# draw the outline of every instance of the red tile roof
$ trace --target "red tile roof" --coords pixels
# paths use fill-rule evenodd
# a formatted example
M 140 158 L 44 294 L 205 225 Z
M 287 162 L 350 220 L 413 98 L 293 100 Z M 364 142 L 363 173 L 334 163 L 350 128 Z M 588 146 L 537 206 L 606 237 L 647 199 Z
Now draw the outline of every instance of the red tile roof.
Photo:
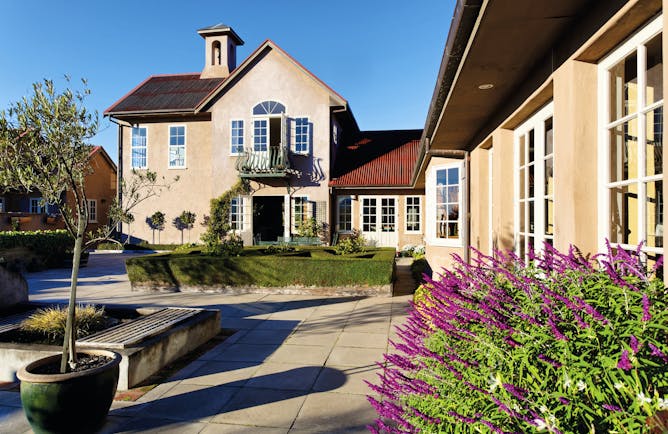
M 335 165 L 329 185 L 333 187 L 399 187 L 411 185 L 411 178 L 416 165 L 419 153 L 419 146 L 422 130 L 395 130 L 393 131 L 377 131 L 361 132 L 357 138 L 349 145 L 342 145 L 337 153 Z
M 103 114 L 119 114 L 141 112 L 193 111 L 215 89 L 225 80 L 221 78 L 200 79 L 200 73 L 192 73 L 188 74 L 151 76 L 106 110 Z

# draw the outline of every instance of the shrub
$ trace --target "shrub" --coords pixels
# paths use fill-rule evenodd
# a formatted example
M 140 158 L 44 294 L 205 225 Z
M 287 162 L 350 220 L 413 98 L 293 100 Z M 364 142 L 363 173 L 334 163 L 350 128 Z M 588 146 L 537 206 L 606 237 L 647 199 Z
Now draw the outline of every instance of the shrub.
M 413 279 L 417 282 L 422 282 L 426 279 L 424 276 L 431 277 L 432 271 L 426 259 L 423 257 L 414 260 L 410 267 Z
M 8 231 L 4 232 L 0 232 L 0 257 L 3 257 L 2 252 L 19 248 L 26 248 L 42 259 L 42 265 L 49 267 L 54 267 L 61 266 L 65 258 L 67 253 L 72 251 L 74 241 L 67 231 L 63 230 L 53 230 L 51 231 L 17 232 Z M 7 264 L 11 267 L 15 264 Z
M 369 398 L 381 417 L 372 429 L 393 432 L 525 432 L 545 431 L 557 433 L 650 432 L 650 425 L 659 426 L 658 412 L 668 408 L 668 344 L 666 292 L 662 282 L 645 272 L 637 256 L 621 250 L 596 257 L 599 262 L 586 259 L 573 248 L 563 255 L 546 245 L 546 253 L 527 264 L 512 254 L 500 254 L 498 259 L 478 254 L 470 266 L 458 258 L 453 271 L 445 270 L 440 281 L 430 282 L 433 288 L 424 302 L 418 302 L 405 325 L 400 330 L 401 341 L 395 345 L 399 353 L 385 356 L 387 363 L 379 386 L 369 385 L 382 399 Z
M 221 241 L 206 243 L 202 251 L 205 254 L 215 256 L 236 256 L 240 255 L 243 249 L 243 239 L 239 236 L 235 234 L 230 234 Z
M 366 249 L 366 242 L 360 230 L 358 229 L 354 229 L 351 235 L 347 237 L 340 239 L 335 247 L 336 254 L 341 255 L 350 254 L 364 252 Z
M 299 237 L 318 238 L 324 235 L 326 229 L 324 223 L 320 223 L 314 218 L 307 218 L 296 227 L 296 232 Z
M 296 251 L 296 248 L 286 243 L 282 243 L 280 244 L 267 246 L 264 250 L 264 253 L 270 255 L 284 253 L 292 252 Z
M 64 307 L 54 306 L 38 310 L 21 323 L 21 330 L 41 336 L 55 343 L 61 344 L 65 333 L 65 328 L 67 316 L 67 309 Z M 78 305 L 75 312 L 76 322 L 76 338 L 84 337 L 107 327 L 109 323 L 109 319 L 106 315 L 104 309 L 89 305 L 84 306 Z
M 188 243 L 176 246 L 173 250 L 176 253 L 188 253 L 198 246 L 197 245 L 193 243 Z

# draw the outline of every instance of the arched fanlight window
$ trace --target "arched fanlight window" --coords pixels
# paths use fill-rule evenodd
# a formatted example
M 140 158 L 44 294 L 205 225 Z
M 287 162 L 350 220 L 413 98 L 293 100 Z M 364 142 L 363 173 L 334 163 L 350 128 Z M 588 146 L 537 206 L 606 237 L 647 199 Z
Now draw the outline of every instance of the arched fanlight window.
M 285 108 L 282 104 L 275 101 L 265 101 L 260 103 L 253 108 L 253 115 L 265 115 L 280 114 L 285 113 Z

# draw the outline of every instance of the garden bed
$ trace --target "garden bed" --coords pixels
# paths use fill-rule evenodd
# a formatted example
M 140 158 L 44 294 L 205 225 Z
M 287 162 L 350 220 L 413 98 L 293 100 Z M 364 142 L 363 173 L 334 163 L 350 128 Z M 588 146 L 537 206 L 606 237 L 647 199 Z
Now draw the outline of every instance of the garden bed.
M 186 252 L 156 254 L 127 260 L 126 265 L 132 288 L 137 291 L 180 291 L 184 292 L 205 291 L 237 294 L 242 293 L 263 293 L 341 295 L 391 295 L 394 270 L 394 249 L 370 249 L 363 253 L 351 255 L 336 255 L 331 248 L 305 247 L 292 250 L 276 251 L 256 247 L 244 249 L 240 256 L 222 257 L 205 255 L 196 249 Z
M 220 332 L 220 312 L 215 310 L 198 309 L 196 314 L 138 342 L 119 348 L 117 344 L 112 349 L 122 355 L 118 390 L 126 390 L 142 382 L 173 361 L 202 345 Z M 0 382 L 6 381 L 14 382 L 17 369 L 34 360 L 61 352 L 61 347 L 56 345 L 46 345 L 39 343 L 29 343 L 5 342 L 11 339 L 1 339 L 0 344 Z M 124 324 L 130 325 L 134 319 L 141 319 L 165 309 L 157 308 L 120 309 L 107 309 Z M 102 344 L 98 346 L 93 344 L 85 347 L 108 349 L 110 348 Z

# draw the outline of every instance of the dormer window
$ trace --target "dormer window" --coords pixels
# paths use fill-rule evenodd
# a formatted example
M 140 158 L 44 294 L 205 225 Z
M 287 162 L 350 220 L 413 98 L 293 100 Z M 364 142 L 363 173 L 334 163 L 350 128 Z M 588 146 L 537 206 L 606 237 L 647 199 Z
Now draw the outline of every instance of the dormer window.
M 253 115 L 273 115 L 285 113 L 285 106 L 279 102 L 273 101 L 265 101 L 256 105 L 253 109 Z

